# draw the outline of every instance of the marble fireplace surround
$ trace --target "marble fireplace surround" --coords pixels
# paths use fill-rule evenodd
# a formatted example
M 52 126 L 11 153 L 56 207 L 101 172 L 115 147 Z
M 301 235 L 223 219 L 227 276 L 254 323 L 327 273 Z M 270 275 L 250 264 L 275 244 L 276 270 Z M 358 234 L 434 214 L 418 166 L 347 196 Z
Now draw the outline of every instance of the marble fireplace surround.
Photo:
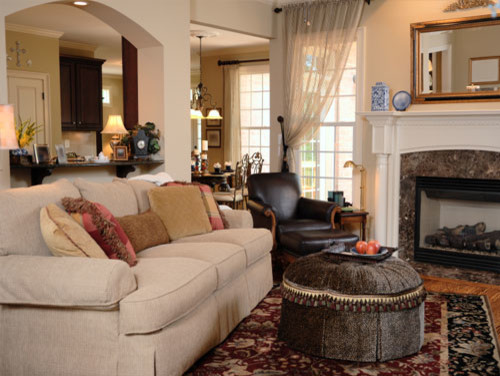
M 411 161 L 410 154 L 424 156 L 419 152 L 446 151 L 441 157 L 453 158 L 459 155 L 456 151 L 486 151 L 500 153 L 500 110 L 484 110 L 480 111 L 447 111 L 377 112 L 367 112 L 359 114 L 365 118 L 372 126 L 372 151 L 376 156 L 375 197 L 375 238 L 384 243 L 391 246 L 404 246 L 398 242 L 400 230 L 399 226 L 401 165 L 402 157 L 406 160 Z M 429 159 L 425 157 L 428 171 L 427 176 L 437 176 L 435 172 L 443 168 L 446 163 L 436 154 L 437 158 L 432 157 L 432 164 Z M 470 171 L 481 168 L 484 164 L 479 165 L 465 153 L 463 158 L 469 166 L 460 166 L 463 171 Z M 489 172 L 476 171 L 473 177 L 479 177 L 487 178 Z M 484 156 L 476 158 L 482 159 L 487 154 L 478 153 Z M 461 177 L 469 177 L 467 172 Z M 445 174 L 451 177 L 452 173 Z

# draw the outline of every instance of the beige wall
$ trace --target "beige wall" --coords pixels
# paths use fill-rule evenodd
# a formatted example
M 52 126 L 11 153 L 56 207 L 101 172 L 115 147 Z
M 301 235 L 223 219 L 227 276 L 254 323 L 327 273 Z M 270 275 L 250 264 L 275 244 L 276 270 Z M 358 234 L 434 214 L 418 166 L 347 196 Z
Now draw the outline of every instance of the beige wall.
M 6 48 L 9 49 L 16 46 L 16 41 L 21 41 L 21 48 L 26 49 L 27 53 L 23 55 L 22 59 L 28 58 L 32 60 L 32 65 L 27 67 L 24 63 L 20 68 L 16 66 L 15 54 L 12 60 L 7 62 L 7 69 L 45 73 L 49 73 L 49 80 L 50 94 L 48 98 L 50 105 L 50 122 L 52 145 L 52 153 L 55 153 L 54 145 L 61 143 L 61 122 L 60 99 L 60 84 L 59 61 L 59 39 L 40 36 L 26 33 L 11 31 L 6 31 Z M 13 52 L 8 54 L 12 56 Z
M 265 49 L 259 51 L 245 52 L 244 49 L 232 53 L 230 50 L 222 51 L 218 54 L 210 53 L 210 56 L 206 56 L 202 60 L 203 84 L 207 86 L 209 92 L 213 97 L 213 101 L 217 103 L 217 107 L 222 107 L 224 110 L 224 86 L 223 67 L 217 65 L 218 60 L 236 60 L 259 59 L 269 58 L 269 51 Z M 202 120 L 202 139 L 206 139 L 206 129 L 221 129 L 221 148 L 209 148 L 208 154 L 210 167 L 211 169 L 214 163 L 219 162 L 222 166 L 224 163 L 224 131 L 225 123 L 223 118 L 221 127 L 206 127 L 206 121 Z M 250 47 L 248 50 L 251 51 Z

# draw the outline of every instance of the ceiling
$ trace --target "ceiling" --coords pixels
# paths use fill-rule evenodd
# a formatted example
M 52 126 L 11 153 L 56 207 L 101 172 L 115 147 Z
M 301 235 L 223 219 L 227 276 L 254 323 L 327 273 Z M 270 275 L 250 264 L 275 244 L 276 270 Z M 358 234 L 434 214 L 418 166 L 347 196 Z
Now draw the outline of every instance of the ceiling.
M 103 73 L 114 74 L 121 74 L 121 35 L 108 25 L 92 15 L 77 7 L 52 3 L 29 8 L 13 14 L 6 17 L 6 23 L 33 27 L 62 32 L 61 40 L 87 44 L 96 46 L 95 57 L 107 60 L 103 67 Z M 238 48 L 262 48 L 268 45 L 268 40 L 252 36 L 195 24 L 191 24 L 189 29 L 194 30 L 214 31 L 218 33 L 217 37 L 203 38 L 203 53 L 213 53 L 218 50 L 224 50 Z M 190 41 L 193 65 L 199 65 L 198 58 L 199 39 L 191 36 Z M 192 67 L 196 69 L 200 67 Z

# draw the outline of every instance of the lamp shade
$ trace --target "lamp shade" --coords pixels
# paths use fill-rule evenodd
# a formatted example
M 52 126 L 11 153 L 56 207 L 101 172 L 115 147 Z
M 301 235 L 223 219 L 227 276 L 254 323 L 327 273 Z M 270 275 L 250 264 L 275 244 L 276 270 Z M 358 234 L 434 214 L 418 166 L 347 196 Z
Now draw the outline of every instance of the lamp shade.
M 128 134 L 127 130 L 124 126 L 122 119 L 120 115 L 109 115 L 107 123 L 101 134 L 114 134 L 112 135 L 119 134 Z
M 202 112 L 200 110 L 196 110 L 192 109 L 190 111 L 191 119 L 202 119 L 204 118 Z
M 0 105 L 0 149 L 9 150 L 20 148 L 19 147 L 16 135 L 15 127 L 14 112 L 14 105 Z
M 214 109 L 211 109 L 206 117 L 206 119 L 222 119 L 222 117 L 219 112 L 216 108 L 212 108 Z

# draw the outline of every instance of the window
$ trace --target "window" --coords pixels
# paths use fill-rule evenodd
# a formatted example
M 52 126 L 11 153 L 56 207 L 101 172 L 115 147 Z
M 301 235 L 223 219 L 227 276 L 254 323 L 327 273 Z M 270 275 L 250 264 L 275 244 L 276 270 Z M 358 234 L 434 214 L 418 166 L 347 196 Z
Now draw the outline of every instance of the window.
M 111 96 L 110 89 L 108 88 L 103 88 L 102 91 L 102 99 L 103 105 L 111 105 Z
M 300 152 L 300 160 L 301 166 L 300 171 L 303 193 L 305 197 L 327 200 L 329 191 L 343 191 L 345 200 L 352 203 L 353 194 L 352 169 L 343 167 L 345 162 L 353 159 L 354 131 L 356 107 L 356 43 L 353 43 L 337 92 L 333 96 L 333 102 L 327 113 L 323 116 L 320 129 L 314 137 L 311 133 L 304 138 L 308 141 L 302 145 Z
M 241 138 L 241 155 L 248 154 L 251 156 L 256 152 L 260 152 L 264 160 L 262 171 L 269 172 L 270 152 L 270 102 L 269 65 L 259 65 L 255 66 L 242 67 L 240 70 L 240 116 Z

